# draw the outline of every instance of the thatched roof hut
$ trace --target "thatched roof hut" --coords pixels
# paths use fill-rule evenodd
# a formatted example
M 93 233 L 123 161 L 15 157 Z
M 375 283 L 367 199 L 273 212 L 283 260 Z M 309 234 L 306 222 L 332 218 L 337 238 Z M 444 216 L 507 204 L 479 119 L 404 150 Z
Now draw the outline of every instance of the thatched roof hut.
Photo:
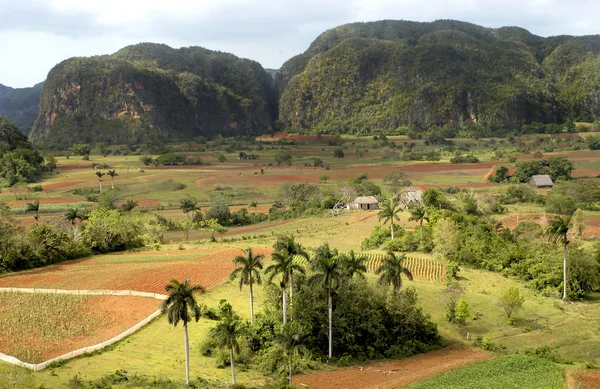
M 379 209 L 379 201 L 373 196 L 364 196 L 362 197 L 357 197 L 353 202 L 348 204 L 347 207 L 348 209 L 363 210 L 374 210 Z
M 535 188 L 552 188 L 553 186 L 553 182 L 550 176 L 548 175 L 535 175 L 531 177 L 529 181 L 529 185 Z

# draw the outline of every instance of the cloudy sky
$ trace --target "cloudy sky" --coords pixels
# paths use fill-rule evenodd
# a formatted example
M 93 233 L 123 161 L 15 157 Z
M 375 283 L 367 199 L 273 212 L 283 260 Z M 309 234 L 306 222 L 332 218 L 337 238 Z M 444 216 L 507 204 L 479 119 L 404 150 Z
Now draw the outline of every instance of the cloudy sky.
M 270 0 L 18 0 L 0 0 L 0 83 L 14 87 L 30 86 L 45 79 L 48 72 L 56 63 L 73 56 L 86 56 L 112 53 L 127 45 L 142 42 L 160 42 L 175 47 L 196 45 L 227 52 L 259 61 L 264 67 L 277 68 L 290 57 L 304 51 L 322 31 L 344 23 L 385 19 L 400 19 L 420 21 L 432 21 L 438 19 L 457 19 L 490 27 L 521 26 L 536 34 L 544 36 L 564 34 L 577 35 L 600 33 L 600 25 L 597 21 L 600 10 L 600 1 L 594 0 Z

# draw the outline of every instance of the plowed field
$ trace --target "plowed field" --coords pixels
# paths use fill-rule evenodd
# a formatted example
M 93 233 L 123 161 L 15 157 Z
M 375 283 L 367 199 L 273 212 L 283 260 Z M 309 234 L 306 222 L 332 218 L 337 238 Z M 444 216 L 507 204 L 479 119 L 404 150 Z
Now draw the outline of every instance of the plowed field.
M 299 387 L 308 386 L 313 389 L 393 389 L 419 382 L 481 360 L 489 359 L 490 355 L 484 352 L 472 349 L 455 347 L 449 347 L 444 349 L 400 360 L 379 363 L 375 363 L 327 372 L 322 372 L 306 375 L 302 375 L 294 378 L 294 386 Z
M 89 296 L 45 295 L 10 293 L 2 293 L 0 297 L 0 326 L 5 336 L 0 336 L 0 351 L 31 363 L 38 363 L 75 350 L 100 343 L 116 336 L 141 321 L 159 308 L 160 301 L 150 298 L 127 296 Z
M 84 289 L 99 290 L 133 290 L 157 293 L 163 293 L 165 284 L 172 279 L 190 279 L 191 284 L 200 284 L 209 289 L 225 281 L 233 269 L 232 258 L 240 254 L 241 250 L 233 248 L 207 249 L 197 250 L 148 252 L 98 256 L 87 259 L 65 262 L 55 265 L 0 277 L 0 287 L 23 287 L 52 288 L 74 290 Z M 254 249 L 257 254 L 270 254 L 270 249 Z

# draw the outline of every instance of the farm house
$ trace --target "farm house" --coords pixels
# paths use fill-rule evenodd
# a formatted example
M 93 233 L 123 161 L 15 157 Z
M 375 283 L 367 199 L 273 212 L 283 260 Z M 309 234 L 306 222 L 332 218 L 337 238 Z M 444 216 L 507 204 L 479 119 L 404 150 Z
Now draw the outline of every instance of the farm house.
M 531 177 L 529 181 L 529 185 L 535 188 L 552 188 L 553 186 L 553 182 L 550 176 L 548 175 L 535 175 Z
M 364 197 L 358 197 L 351 203 L 347 204 L 347 209 L 352 210 L 375 210 L 379 209 L 379 201 L 375 197 L 371 196 L 366 196 Z

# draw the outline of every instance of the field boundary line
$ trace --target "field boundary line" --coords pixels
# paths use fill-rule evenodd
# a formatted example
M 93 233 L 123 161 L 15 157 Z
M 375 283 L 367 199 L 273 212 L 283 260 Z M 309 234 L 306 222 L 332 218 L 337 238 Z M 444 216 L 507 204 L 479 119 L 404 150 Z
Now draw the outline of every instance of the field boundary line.
M 138 323 L 114 337 L 108 340 L 98 344 L 78 349 L 40 363 L 35 364 L 24 362 L 13 356 L 0 353 L 0 360 L 8 363 L 35 371 L 39 371 L 44 369 L 57 362 L 74 358 L 82 355 L 100 350 L 115 343 L 136 332 L 156 318 L 163 312 L 159 309 Z M 60 289 L 28 288 L 1 287 L 0 293 L 25 293 L 87 295 L 131 296 L 153 298 L 159 300 L 166 300 L 168 296 L 162 294 L 136 291 L 130 290 L 66 290 Z

